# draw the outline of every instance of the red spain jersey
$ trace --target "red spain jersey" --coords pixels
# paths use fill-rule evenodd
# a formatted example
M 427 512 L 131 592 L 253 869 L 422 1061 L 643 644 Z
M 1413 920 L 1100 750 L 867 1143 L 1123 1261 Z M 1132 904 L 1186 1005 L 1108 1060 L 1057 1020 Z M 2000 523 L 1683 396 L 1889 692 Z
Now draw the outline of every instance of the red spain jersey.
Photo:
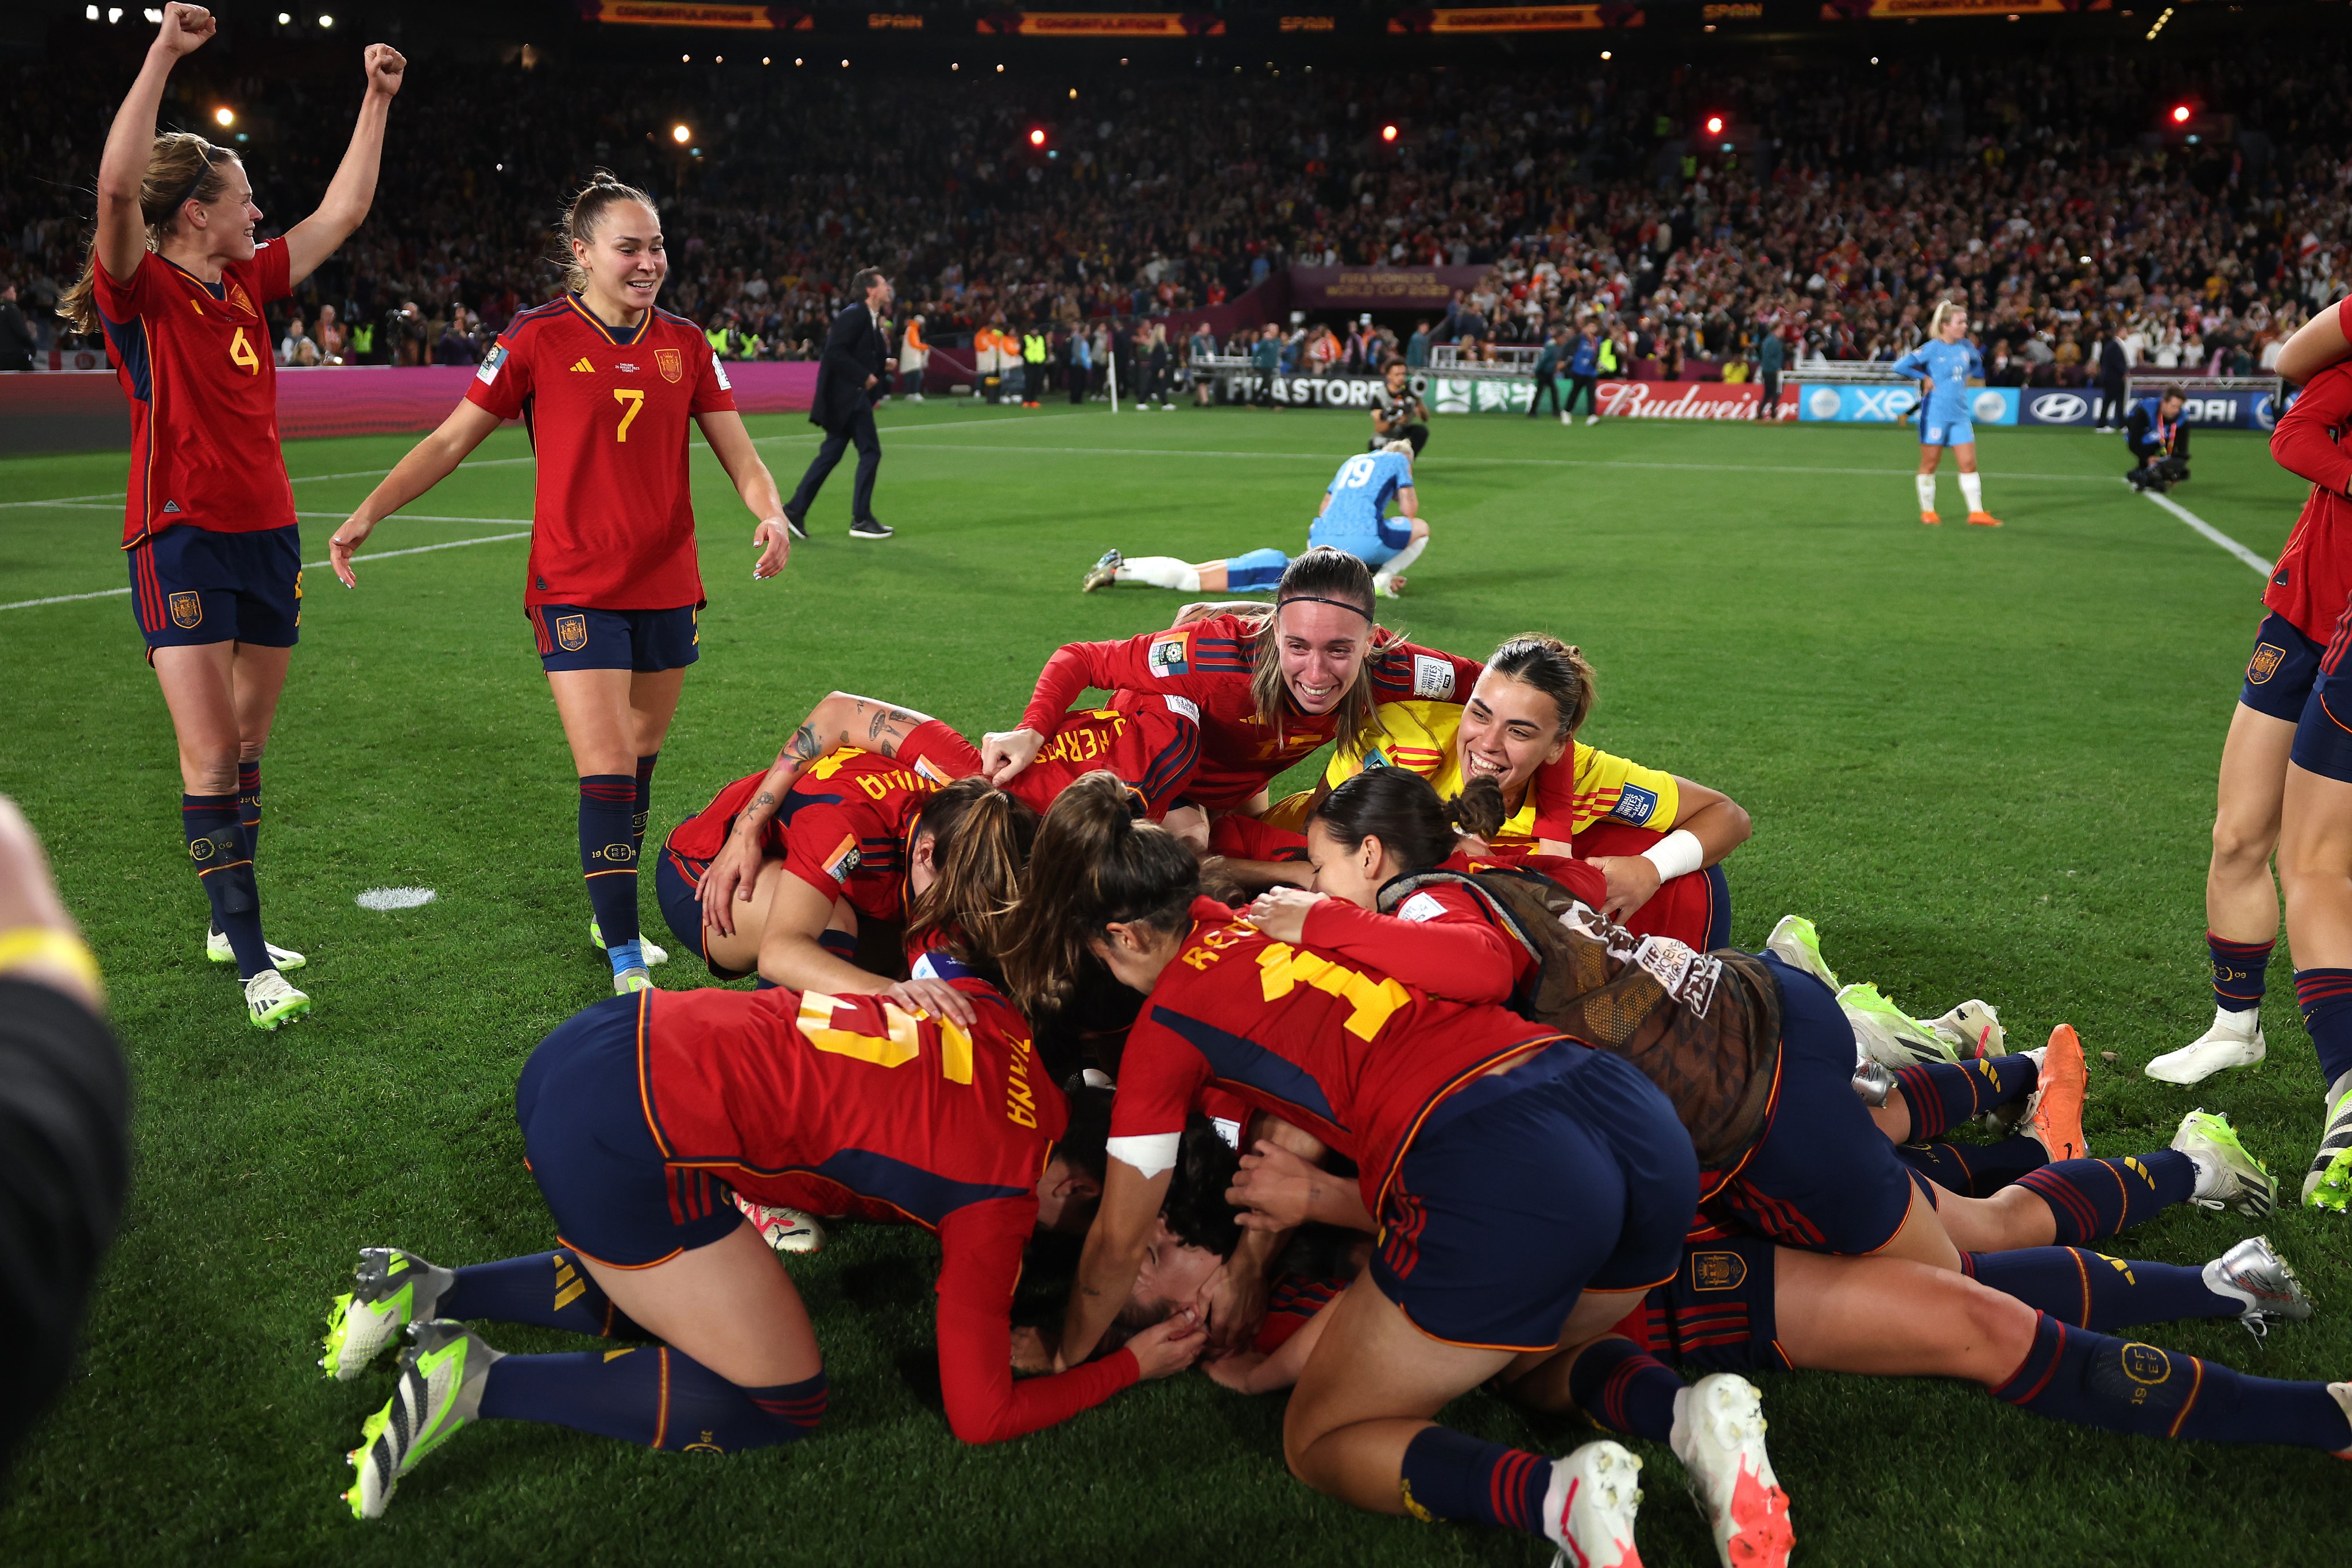
M 278 438 L 273 350 L 263 309 L 290 293 L 289 252 L 282 239 L 261 244 L 248 262 L 227 264 L 216 286 L 152 252 L 144 253 L 131 278 L 119 282 L 97 266 L 95 300 L 119 382 L 130 399 L 132 442 L 123 540 L 126 549 L 152 534 L 182 523 L 220 532 L 259 531 L 295 525 L 295 508 Z
M 1109 770 L 1137 792 L 1149 820 L 1161 820 L 1192 779 L 1202 748 L 1196 706 L 1181 695 L 1129 693 L 1119 706 L 1068 714 L 1029 767 L 1004 786 L 1005 790 L 1043 814 L 1061 792 L 1090 771 Z M 898 748 L 899 760 L 913 765 L 928 764 L 952 779 L 976 775 L 982 771 L 980 752 L 961 734 L 935 719 L 917 727 Z
M 1376 969 L 1272 941 L 1218 903 L 1202 897 L 1192 907 L 1193 925 L 1151 991 L 1129 1034 L 1120 1065 L 1111 1129 L 1114 1138 L 1174 1138 L 1204 1090 L 1213 1085 L 1300 1127 L 1359 1164 L 1362 1200 L 1376 1218 L 1393 1170 L 1431 1108 L 1453 1091 L 1492 1067 L 1561 1037 L 1501 1009 L 1433 999 Z
M 1138 1364 L 1125 1351 L 1066 1374 L 1014 1384 L 1011 1372 L 1011 1307 L 1039 1208 L 1035 1186 L 1067 1122 L 1067 1105 L 1035 1054 L 1025 1020 L 991 988 L 972 978 L 955 978 L 978 1013 L 970 1031 L 944 1019 L 913 1016 L 874 996 L 838 997 L 791 990 L 644 992 L 638 1035 L 639 1082 L 646 1117 L 682 1206 L 709 1201 L 701 1186 L 716 1181 L 760 1203 L 805 1205 L 824 1186 L 865 1214 L 882 1207 L 940 1236 L 943 1257 L 937 1287 L 940 1364 L 950 1423 L 965 1441 L 999 1441 L 1060 1420 L 1137 1380 Z
M 2352 481 L 2352 455 L 2339 443 L 2352 419 L 2352 361 L 2329 366 L 2313 376 L 2292 408 L 2278 420 L 2270 442 L 2274 460 L 2314 485 L 2273 570 L 2263 602 L 2316 643 L 2329 643 L 2352 594 L 2352 500 L 2347 500 L 2346 486 Z
M 1258 718 L 1251 687 L 1258 618 L 1223 614 L 1178 628 L 1111 642 L 1070 643 L 1056 651 L 1043 670 L 1021 725 L 1049 737 L 1055 736 L 1074 702 L 1087 688 L 1183 695 L 1200 709 L 1201 760 L 1187 795 L 1212 811 L 1235 810 L 1296 762 L 1335 737 L 1340 711 L 1312 716 L 1297 710 L 1286 689 L 1278 722 L 1270 725 Z M 1473 686 L 1484 664 L 1406 643 L 1391 642 L 1370 658 L 1374 702 L 1453 698 Z
M 879 920 L 903 918 L 907 843 L 924 800 L 951 779 L 933 768 L 845 747 L 809 765 L 767 827 L 763 851 L 784 859 L 787 870 L 830 899 L 845 897 L 860 914 Z M 682 873 L 698 886 L 703 869 L 723 846 L 737 817 L 751 801 L 769 770 L 763 768 L 730 784 L 704 810 L 672 831 L 665 846 Z
M 551 602 L 615 611 L 676 608 L 704 603 L 695 545 L 688 468 L 688 423 L 694 415 L 736 408 L 723 368 L 695 324 L 656 308 L 633 330 L 611 328 L 595 317 L 577 294 L 517 314 L 486 357 L 466 396 L 494 414 L 525 421 L 537 456 L 536 493 L 526 608 Z

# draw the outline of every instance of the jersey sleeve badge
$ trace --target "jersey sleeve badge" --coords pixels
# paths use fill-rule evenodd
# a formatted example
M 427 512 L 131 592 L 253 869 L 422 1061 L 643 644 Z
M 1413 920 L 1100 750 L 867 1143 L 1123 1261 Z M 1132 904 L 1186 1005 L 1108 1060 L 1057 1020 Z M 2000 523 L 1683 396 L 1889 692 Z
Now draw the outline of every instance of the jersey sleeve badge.
M 1416 698 L 1444 701 L 1452 699 L 1456 689 L 1453 664 L 1447 659 L 1429 654 L 1414 654 L 1413 658 L 1412 690 Z
M 858 839 L 853 834 L 845 837 L 825 860 L 823 866 L 824 873 L 837 883 L 845 881 L 857 869 L 861 860 L 861 852 Z
M 1395 917 L 1414 922 L 1424 922 L 1438 918 L 1444 914 L 1444 906 L 1436 899 L 1425 892 L 1414 893 L 1395 910 Z
M 477 371 L 477 381 L 485 385 L 495 385 L 499 371 L 509 355 L 509 345 L 502 340 L 493 343 Z
M 1155 638 L 1147 648 L 1147 665 L 1152 676 L 1162 679 L 1185 674 L 1189 668 L 1189 632 L 1178 632 Z
M 1189 698 L 1171 694 L 1163 694 L 1163 700 L 1169 710 L 1196 724 L 1200 722 L 1200 711 L 1198 706 Z
M 1618 800 L 1609 815 L 1620 821 L 1637 825 L 1646 824 L 1655 813 L 1659 799 L 1655 791 L 1628 782 L 1622 786 Z

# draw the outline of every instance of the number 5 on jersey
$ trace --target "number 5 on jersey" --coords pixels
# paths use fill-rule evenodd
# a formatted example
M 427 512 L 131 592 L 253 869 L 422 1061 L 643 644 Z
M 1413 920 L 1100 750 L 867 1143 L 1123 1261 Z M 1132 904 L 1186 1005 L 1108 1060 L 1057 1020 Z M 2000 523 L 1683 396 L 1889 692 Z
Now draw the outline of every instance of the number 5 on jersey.
M 625 443 L 628 437 L 629 427 L 641 410 L 646 394 L 641 389 L 614 388 L 612 392 L 616 401 L 625 405 L 616 431 L 616 441 Z

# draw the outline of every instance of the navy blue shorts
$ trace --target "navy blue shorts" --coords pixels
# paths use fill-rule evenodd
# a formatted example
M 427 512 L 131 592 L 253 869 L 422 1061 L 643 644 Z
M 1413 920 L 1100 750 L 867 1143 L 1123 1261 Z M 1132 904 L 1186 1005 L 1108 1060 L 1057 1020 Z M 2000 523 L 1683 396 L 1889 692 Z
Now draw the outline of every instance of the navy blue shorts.
M 1648 1290 L 1674 1275 L 1696 1204 L 1699 1180 L 1691 1145 L 1668 1100 L 1637 1070 L 1617 1057 L 1562 1041 L 1505 1074 L 1475 1080 L 1434 1109 L 1401 1162 L 1381 1214 L 1381 1228 L 1370 1266 L 1374 1284 L 1425 1334 L 1455 1344 L 1517 1351 L 1552 1349 L 1582 1291 Z
M 2248 664 L 2239 700 L 2242 705 L 2265 716 L 2293 723 L 2303 718 L 2325 648 L 2306 636 L 2282 615 L 2273 612 L 2263 621 Z
M 2330 643 L 2321 651 L 2309 695 L 2300 714 L 2291 750 L 2291 762 L 2307 771 L 2340 781 L 2352 782 L 2352 674 L 2342 667 L 2352 637 L 2352 611 L 2339 621 Z
M 571 605 L 545 604 L 528 609 L 544 669 L 549 672 L 592 669 L 625 669 L 636 673 L 653 673 L 688 666 L 698 659 L 698 606 L 663 610 L 608 611 Z
M 1678 1275 L 1646 1297 L 1650 1343 L 1654 1354 L 1687 1371 L 1703 1373 L 1789 1370 L 1791 1363 L 1777 1343 L 1775 1243 L 1760 1238 L 1730 1234 L 1688 1244 Z
M 1833 1254 L 1865 1255 L 1885 1248 L 1901 1228 L 1913 1198 L 1914 1180 L 1851 1086 L 1858 1053 L 1853 1031 L 1826 985 L 1769 955 L 1759 955 L 1779 980 L 1783 1004 L 1780 1073 L 1765 1134 L 1737 1174 L 1710 1197 L 1709 1207 L 1747 1230 L 1791 1247 Z
M 528 1161 L 564 1244 L 603 1264 L 640 1269 L 722 1239 L 744 1221 L 728 1185 L 697 1170 L 670 1171 L 647 1124 L 639 1082 L 638 1031 L 651 992 L 601 999 L 556 1028 L 538 1045 L 520 1075 L 515 1103 Z
M 135 616 L 148 648 L 235 642 L 267 647 L 291 647 L 299 639 L 301 591 L 300 549 L 298 526 L 240 533 L 219 532 L 184 524 L 150 536 L 126 550 Z

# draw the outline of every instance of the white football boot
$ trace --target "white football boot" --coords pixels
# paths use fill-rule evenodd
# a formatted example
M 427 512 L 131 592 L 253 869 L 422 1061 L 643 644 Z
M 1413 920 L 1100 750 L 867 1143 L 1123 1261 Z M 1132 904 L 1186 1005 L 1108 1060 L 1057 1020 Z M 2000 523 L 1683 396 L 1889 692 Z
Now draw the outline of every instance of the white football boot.
M 1716 1374 L 1701 1379 L 1679 1396 L 1671 1446 L 1686 1470 L 1694 1500 L 1707 1519 L 1723 1568 L 1783 1568 L 1792 1549 L 1793 1538 L 1788 1495 L 1779 1485 L 1766 1450 L 1759 1395 L 1755 1386 L 1735 1374 Z
M 1558 1548 L 1552 1568 L 1642 1568 L 1634 1540 L 1635 1515 L 1643 1495 L 1637 1483 L 1643 1461 L 1615 1441 L 1602 1440 L 1586 1444 L 1569 1455 L 1554 1460 L 1543 1506 L 1543 1532 Z
M 2147 1078 L 2180 1086 L 2192 1086 L 2224 1070 L 2259 1064 L 2266 1056 L 2266 1040 L 2260 1024 L 2258 1009 L 2235 1013 L 2218 1009 L 2213 1026 L 2189 1045 L 2152 1059 L 2144 1069 Z

